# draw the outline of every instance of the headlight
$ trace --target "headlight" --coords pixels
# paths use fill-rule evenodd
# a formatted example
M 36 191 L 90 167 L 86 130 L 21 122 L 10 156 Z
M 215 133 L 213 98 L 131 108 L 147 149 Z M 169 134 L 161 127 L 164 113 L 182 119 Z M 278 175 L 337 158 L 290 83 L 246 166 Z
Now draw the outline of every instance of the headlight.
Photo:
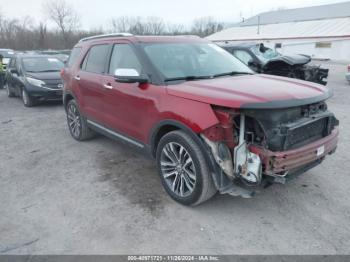
M 31 84 L 32 85 L 42 87 L 44 84 L 45 86 L 45 82 L 44 82 L 40 80 L 29 77 L 26 77 L 27 82 Z

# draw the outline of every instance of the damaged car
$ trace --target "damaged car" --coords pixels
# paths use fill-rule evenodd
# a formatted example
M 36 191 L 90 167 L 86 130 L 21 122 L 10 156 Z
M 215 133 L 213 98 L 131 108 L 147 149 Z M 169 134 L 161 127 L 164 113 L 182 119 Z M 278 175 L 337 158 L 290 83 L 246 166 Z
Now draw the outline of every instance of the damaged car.
M 338 121 L 325 102 L 333 93 L 324 86 L 300 80 L 262 74 L 256 74 L 239 60 L 218 46 L 197 37 L 187 36 L 135 36 L 128 34 L 114 34 L 84 38 L 74 47 L 66 67 L 61 73 L 64 83 L 63 99 L 67 117 L 67 126 L 74 140 L 83 141 L 93 138 L 97 132 L 116 140 L 124 142 L 152 156 L 156 161 L 162 185 L 171 198 L 184 205 L 197 205 L 209 199 L 217 192 L 234 196 L 251 197 L 264 188 L 275 183 L 282 183 L 303 173 L 322 162 L 326 156 L 336 151 L 338 137 Z M 132 191 L 133 185 L 125 185 Z M 133 182 L 142 184 L 142 180 Z
M 258 73 L 282 76 L 300 79 L 325 85 L 327 84 L 327 79 L 329 70 L 316 65 L 310 65 L 311 60 L 310 56 L 300 54 L 286 55 L 282 55 L 276 51 L 261 44 L 251 43 L 234 44 L 228 43 L 219 45 L 247 65 L 253 70 Z

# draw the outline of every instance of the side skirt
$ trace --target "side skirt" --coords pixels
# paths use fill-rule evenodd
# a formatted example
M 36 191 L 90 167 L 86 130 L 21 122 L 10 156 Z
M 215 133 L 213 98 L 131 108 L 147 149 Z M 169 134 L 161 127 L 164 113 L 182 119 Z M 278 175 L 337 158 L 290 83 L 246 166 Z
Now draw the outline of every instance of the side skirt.
M 116 141 L 122 141 L 144 152 L 145 153 L 149 153 L 150 151 L 150 146 L 147 145 L 141 142 L 127 136 L 103 126 L 102 125 L 91 120 L 87 119 L 87 123 L 89 127 L 90 128 L 99 133 Z

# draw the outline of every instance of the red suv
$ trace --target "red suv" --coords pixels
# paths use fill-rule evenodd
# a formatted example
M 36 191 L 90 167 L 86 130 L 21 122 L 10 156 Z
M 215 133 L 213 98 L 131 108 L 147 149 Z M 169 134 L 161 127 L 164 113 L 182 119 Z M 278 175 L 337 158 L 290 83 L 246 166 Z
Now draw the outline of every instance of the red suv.
M 134 36 L 127 34 L 113 34 L 82 39 L 74 48 L 66 67 L 62 72 L 64 84 L 64 104 L 67 114 L 68 127 L 73 138 L 80 141 L 92 138 L 95 132 L 101 133 L 111 138 L 122 140 L 149 153 L 156 159 L 162 184 L 169 195 L 181 204 L 196 205 L 210 198 L 217 192 L 246 197 L 250 197 L 260 189 L 274 183 L 283 183 L 322 162 L 326 155 L 333 153 L 336 149 L 338 137 L 338 121 L 328 109 L 325 102 L 332 94 L 326 87 L 305 81 L 275 76 L 254 74 L 249 68 L 224 50 L 212 43 L 193 36 L 166 37 Z

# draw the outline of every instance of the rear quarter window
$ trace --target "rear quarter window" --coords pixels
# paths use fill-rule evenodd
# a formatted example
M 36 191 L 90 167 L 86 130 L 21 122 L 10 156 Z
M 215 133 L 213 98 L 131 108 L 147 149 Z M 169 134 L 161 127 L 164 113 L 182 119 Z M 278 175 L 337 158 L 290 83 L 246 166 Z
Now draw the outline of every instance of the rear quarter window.
M 76 47 L 75 49 L 74 47 L 69 57 L 67 64 L 68 67 L 70 67 L 75 63 L 79 56 L 81 52 L 82 48 L 80 47 Z

